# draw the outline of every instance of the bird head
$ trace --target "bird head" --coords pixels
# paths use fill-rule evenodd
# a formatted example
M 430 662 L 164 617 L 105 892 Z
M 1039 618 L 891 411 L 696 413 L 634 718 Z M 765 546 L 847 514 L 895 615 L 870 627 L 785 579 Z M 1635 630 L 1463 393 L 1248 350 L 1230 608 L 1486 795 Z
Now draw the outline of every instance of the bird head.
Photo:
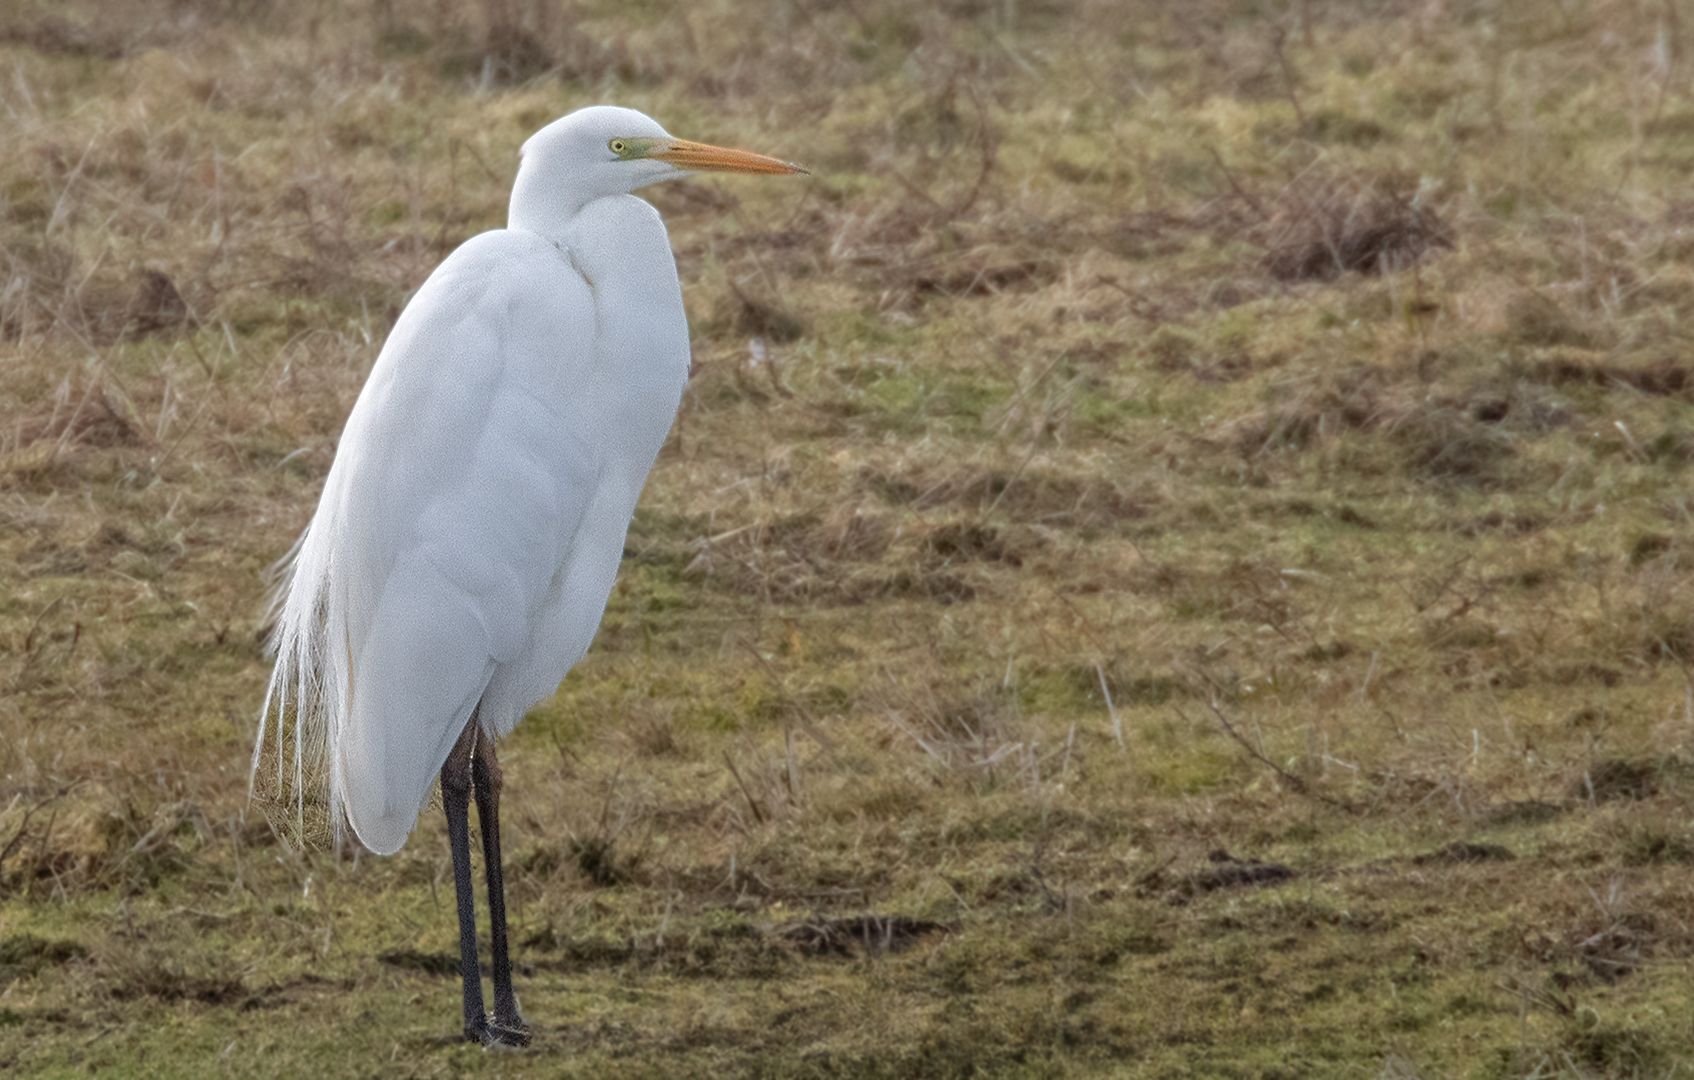
M 751 174 L 807 173 L 802 167 L 763 155 L 679 139 L 670 135 L 655 120 L 636 110 L 612 106 L 594 106 L 575 111 L 537 131 L 522 147 L 522 160 L 513 193 L 514 207 L 521 201 L 551 204 L 552 210 L 569 216 L 592 199 L 626 193 L 656 182 L 694 172 L 712 171 Z

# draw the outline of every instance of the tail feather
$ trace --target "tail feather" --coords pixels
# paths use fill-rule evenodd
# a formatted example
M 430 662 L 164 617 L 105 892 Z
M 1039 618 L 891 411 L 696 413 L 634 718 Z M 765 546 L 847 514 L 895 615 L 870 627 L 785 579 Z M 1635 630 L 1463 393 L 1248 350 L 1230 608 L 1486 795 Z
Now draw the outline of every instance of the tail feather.
M 249 776 L 249 797 L 253 796 L 268 734 L 275 746 L 277 791 L 285 791 L 288 766 L 292 757 L 294 807 L 297 827 L 304 830 L 307 781 L 328 782 L 331 825 L 337 847 L 341 842 L 344 819 L 338 763 L 328 749 L 335 744 L 347 697 L 349 661 L 345 649 L 335 650 L 329 643 L 346 636 L 330 596 L 334 576 L 328 546 L 310 525 L 288 552 L 269 572 L 271 590 L 266 606 L 272 630 L 266 651 L 275 658 L 261 711 Z M 292 727 L 292 755 L 287 751 Z

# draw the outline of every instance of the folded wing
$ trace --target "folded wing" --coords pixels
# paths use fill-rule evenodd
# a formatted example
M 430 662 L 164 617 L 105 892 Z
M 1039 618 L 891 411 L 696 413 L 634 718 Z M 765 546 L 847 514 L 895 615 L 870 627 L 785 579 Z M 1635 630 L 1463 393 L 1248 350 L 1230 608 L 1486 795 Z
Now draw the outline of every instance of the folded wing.
M 552 245 L 526 233 L 496 232 L 474 238 L 443 263 L 414 297 L 395 326 L 348 421 L 316 515 L 298 551 L 277 631 L 279 658 L 267 708 L 294 704 L 298 721 L 327 751 L 334 820 L 343 810 L 362 842 L 377 853 L 391 853 L 404 843 L 433 780 L 496 669 L 526 648 L 533 619 L 555 589 L 566 554 L 593 497 L 600 471 L 593 420 L 569 395 L 590 382 L 596 337 L 588 285 Z

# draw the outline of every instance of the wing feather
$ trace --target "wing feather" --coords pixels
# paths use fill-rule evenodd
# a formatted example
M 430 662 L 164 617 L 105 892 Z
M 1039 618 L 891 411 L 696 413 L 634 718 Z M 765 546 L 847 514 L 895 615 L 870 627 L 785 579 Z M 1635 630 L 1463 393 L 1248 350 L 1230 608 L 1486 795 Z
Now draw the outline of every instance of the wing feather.
M 586 283 L 553 246 L 529 234 L 502 231 L 477 236 L 444 261 L 407 306 L 384 347 L 348 421 L 318 508 L 288 571 L 275 638 L 278 654 L 264 714 L 294 710 L 298 739 L 327 757 L 333 821 L 345 815 L 366 847 L 385 854 L 402 845 L 434 778 L 496 669 L 527 644 L 532 619 L 553 591 L 564 553 L 593 497 L 601 467 L 596 447 L 569 395 L 590 379 L 595 341 L 592 302 Z

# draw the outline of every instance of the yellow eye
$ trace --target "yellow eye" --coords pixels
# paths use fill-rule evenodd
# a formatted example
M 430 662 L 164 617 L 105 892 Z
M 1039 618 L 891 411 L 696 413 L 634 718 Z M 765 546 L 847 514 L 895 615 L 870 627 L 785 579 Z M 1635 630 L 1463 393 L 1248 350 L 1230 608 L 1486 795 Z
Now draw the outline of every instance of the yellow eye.
M 621 139 L 614 139 L 609 143 L 609 147 L 612 152 L 620 155 L 624 153 L 627 148 L 626 142 Z

